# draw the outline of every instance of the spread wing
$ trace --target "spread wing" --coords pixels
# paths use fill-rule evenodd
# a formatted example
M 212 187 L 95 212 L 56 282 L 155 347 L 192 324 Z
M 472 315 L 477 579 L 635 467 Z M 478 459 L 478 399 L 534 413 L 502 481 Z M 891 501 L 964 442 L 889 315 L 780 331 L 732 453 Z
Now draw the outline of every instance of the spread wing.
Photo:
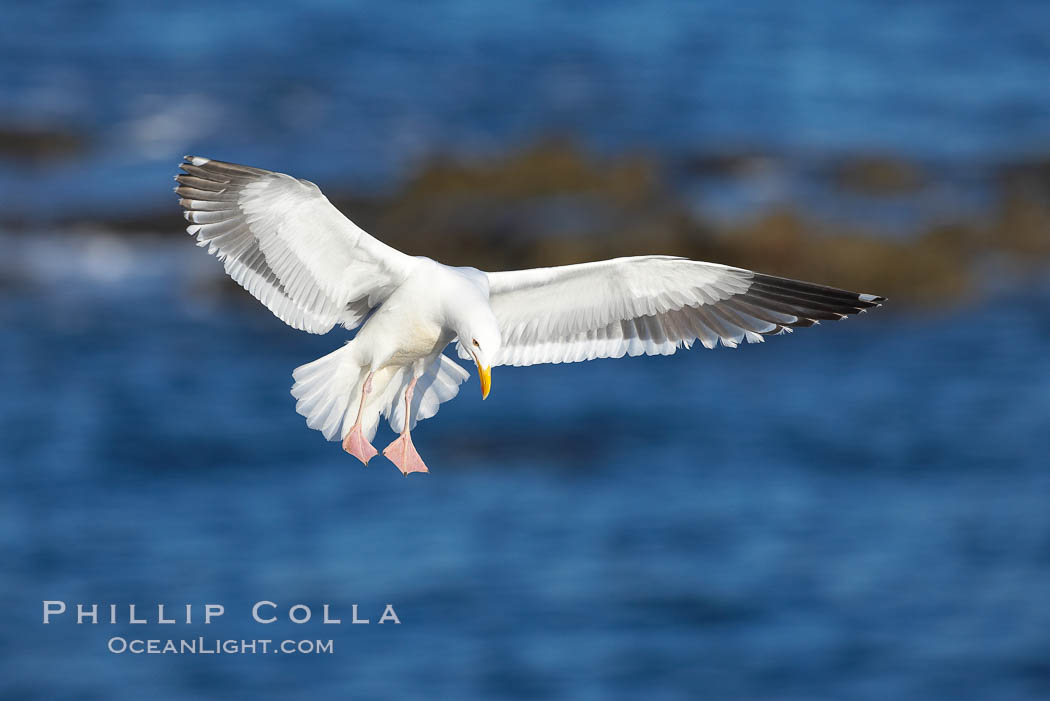
M 416 260 L 373 238 L 340 213 L 312 182 L 261 169 L 190 156 L 181 165 L 176 190 L 189 225 L 186 230 L 223 262 L 226 272 L 289 326 L 314 333 L 326 333 L 339 323 L 352 330 L 406 278 Z
M 770 276 L 738 268 L 668 256 L 641 256 L 550 268 L 488 273 L 491 305 L 502 332 L 503 348 L 493 364 L 522 366 L 543 363 L 575 362 L 597 358 L 674 353 L 680 347 L 689 348 L 697 339 L 708 349 L 719 343 L 732 348 L 742 341 L 761 342 L 765 336 L 828 320 L 837 320 L 880 304 L 885 298 Z

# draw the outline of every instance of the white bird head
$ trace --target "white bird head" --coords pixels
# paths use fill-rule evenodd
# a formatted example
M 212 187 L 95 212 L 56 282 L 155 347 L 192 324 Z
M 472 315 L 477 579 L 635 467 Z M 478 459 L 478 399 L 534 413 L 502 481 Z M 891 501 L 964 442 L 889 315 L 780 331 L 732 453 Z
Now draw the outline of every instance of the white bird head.
M 466 318 L 457 330 L 461 346 L 470 354 L 477 367 L 480 379 L 483 399 L 487 398 L 491 385 L 491 365 L 502 345 L 502 337 L 495 317 L 487 305 L 476 309 Z

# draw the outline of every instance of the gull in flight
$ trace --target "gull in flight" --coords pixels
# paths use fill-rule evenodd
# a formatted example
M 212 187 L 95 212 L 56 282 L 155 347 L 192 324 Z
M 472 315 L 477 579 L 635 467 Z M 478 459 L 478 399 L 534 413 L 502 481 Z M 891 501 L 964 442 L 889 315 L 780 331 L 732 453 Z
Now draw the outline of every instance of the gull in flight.
M 371 443 L 382 416 L 399 436 L 382 452 L 405 474 L 429 471 L 413 445 L 411 430 L 418 421 L 435 415 L 442 403 L 453 398 L 469 373 L 442 352 L 453 341 L 460 357 L 477 365 L 483 399 L 489 395 L 492 366 L 572 362 L 628 355 L 669 355 L 698 341 L 707 348 L 762 341 L 764 336 L 843 317 L 879 305 L 885 298 L 766 275 L 739 268 L 663 255 L 638 256 L 548 268 L 494 272 L 447 266 L 426 257 L 406 255 L 372 237 L 339 212 L 313 183 L 284 174 L 190 155 L 181 164 L 175 190 L 197 243 L 222 261 L 226 272 L 281 320 L 297 329 L 323 335 L 337 325 L 359 330 L 351 341 L 324 357 L 294 369 L 292 393 L 306 422 L 366 464 L 378 453 Z

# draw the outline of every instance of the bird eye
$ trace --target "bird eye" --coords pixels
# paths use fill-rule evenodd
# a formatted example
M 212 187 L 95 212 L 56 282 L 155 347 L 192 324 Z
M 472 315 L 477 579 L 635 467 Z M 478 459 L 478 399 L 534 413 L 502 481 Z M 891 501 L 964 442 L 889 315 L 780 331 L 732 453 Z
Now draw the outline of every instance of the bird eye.
M 478 342 L 477 339 L 472 339 L 472 342 L 473 346 L 478 347 L 480 347 Z

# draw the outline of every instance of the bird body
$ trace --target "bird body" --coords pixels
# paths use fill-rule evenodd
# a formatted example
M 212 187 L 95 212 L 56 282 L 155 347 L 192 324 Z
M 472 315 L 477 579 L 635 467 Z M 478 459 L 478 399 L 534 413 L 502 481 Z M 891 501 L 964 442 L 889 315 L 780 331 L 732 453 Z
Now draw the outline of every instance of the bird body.
M 469 268 L 453 268 L 424 257 L 418 257 L 402 283 L 364 322 L 356 336 L 341 349 L 321 359 L 317 374 L 302 372 L 314 364 L 297 369 L 292 377 L 304 376 L 304 381 L 293 386 L 292 394 L 300 400 L 296 407 L 312 427 L 330 427 L 325 436 L 334 437 L 333 430 L 341 428 L 338 435 L 352 434 L 359 421 L 359 437 L 364 445 L 373 439 L 380 414 L 387 414 L 396 430 L 406 434 L 418 418 L 425 418 L 435 413 L 440 403 L 456 395 L 459 383 L 468 375 L 441 353 L 457 335 L 457 329 L 468 328 L 468 320 L 488 317 L 494 328 L 496 323 L 487 303 L 488 293 L 487 280 L 482 272 Z M 358 450 L 344 440 L 344 447 L 356 455 Z M 309 402 L 318 395 L 326 400 L 319 405 Z M 421 377 L 430 380 L 414 390 Z M 433 409 L 422 417 L 420 408 Z M 402 400 L 409 407 L 400 412 Z M 418 403 L 413 405 L 411 392 Z M 366 463 L 369 457 L 359 455 Z
M 293 371 L 296 408 L 314 428 L 366 463 L 378 453 L 371 444 L 381 416 L 401 435 L 383 451 L 404 474 L 428 471 L 411 441 L 411 429 L 458 393 L 459 385 L 470 375 L 442 351 L 455 341 L 459 356 L 476 364 L 485 398 L 489 393 L 491 366 L 573 362 L 596 358 L 673 353 L 698 341 L 707 348 L 763 341 L 763 337 L 864 311 L 885 301 L 880 297 L 756 273 L 748 270 L 670 256 L 641 256 L 539 269 L 492 272 L 446 266 L 429 258 L 408 256 L 371 237 L 336 210 L 313 183 L 266 170 L 197 157 L 185 157 L 176 188 L 193 236 L 221 260 L 227 273 L 290 326 L 313 333 L 325 333 L 338 324 L 358 332 L 346 345 Z
M 426 258 L 419 258 L 414 268 L 405 280 L 362 326 L 355 340 L 360 340 L 361 360 L 375 370 L 390 364 L 405 365 L 438 355 L 455 336 L 449 322 L 450 312 L 448 308 L 449 293 L 462 294 L 470 284 L 449 268 Z

